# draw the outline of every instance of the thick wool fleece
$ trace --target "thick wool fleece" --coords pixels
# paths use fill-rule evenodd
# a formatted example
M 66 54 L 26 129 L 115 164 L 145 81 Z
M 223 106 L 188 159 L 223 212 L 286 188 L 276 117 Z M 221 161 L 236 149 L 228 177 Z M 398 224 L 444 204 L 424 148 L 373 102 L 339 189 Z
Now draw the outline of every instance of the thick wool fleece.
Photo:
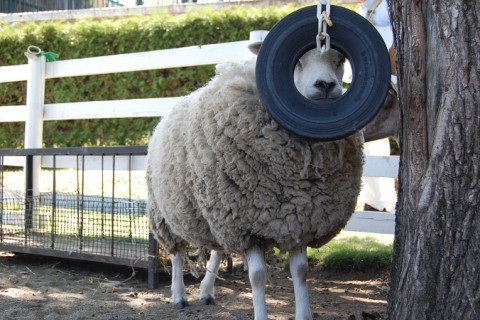
M 300 245 L 320 246 L 332 238 L 343 228 L 353 212 L 360 187 L 363 161 L 363 135 L 358 133 L 337 141 L 323 142 L 305 139 L 288 132 L 271 119 L 260 102 L 255 83 L 255 60 L 243 63 L 228 63 L 218 66 L 216 76 L 204 87 L 182 100 L 169 115 L 160 122 L 150 141 L 147 165 L 147 178 L 150 194 L 150 212 L 151 228 L 164 249 L 172 253 L 188 242 L 198 245 L 241 253 L 255 244 L 264 247 L 274 245 L 285 251 Z

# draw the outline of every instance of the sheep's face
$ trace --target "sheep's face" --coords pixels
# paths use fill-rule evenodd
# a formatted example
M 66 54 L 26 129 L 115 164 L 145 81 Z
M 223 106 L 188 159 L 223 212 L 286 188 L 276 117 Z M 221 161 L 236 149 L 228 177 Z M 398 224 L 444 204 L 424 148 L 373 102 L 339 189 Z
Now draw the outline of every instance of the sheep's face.
M 342 79 L 344 72 L 344 67 L 345 57 L 338 51 L 331 49 L 323 53 L 316 49 L 312 49 L 303 55 L 298 62 L 294 70 L 294 81 L 297 88 L 300 93 L 307 98 L 312 100 L 329 99 L 337 98 L 342 95 Z

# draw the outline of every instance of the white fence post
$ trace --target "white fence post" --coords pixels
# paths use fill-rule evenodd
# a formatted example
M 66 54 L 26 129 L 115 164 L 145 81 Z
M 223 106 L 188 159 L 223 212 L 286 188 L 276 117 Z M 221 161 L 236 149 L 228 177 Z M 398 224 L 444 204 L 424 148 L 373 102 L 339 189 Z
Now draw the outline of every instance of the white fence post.
M 45 73 L 46 57 L 42 55 L 37 55 L 42 51 L 37 47 L 30 45 L 25 53 L 28 59 L 27 97 L 26 98 L 27 116 L 25 124 L 25 137 L 24 148 L 42 148 L 43 132 L 44 93 L 45 89 Z M 25 228 L 32 228 L 39 230 L 43 228 L 44 222 L 39 211 L 34 209 L 34 198 L 40 195 L 40 190 L 41 156 L 32 156 L 29 160 L 27 156 L 26 166 L 23 168 L 26 176 L 26 197 L 25 220 Z
M 45 82 L 45 72 L 46 58 L 42 55 L 38 56 L 36 55 L 42 51 L 37 47 L 30 45 L 25 53 L 28 59 L 28 68 L 27 91 L 26 101 L 27 111 L 27 116 L 25 124 L 25 137 L 24 148 L 42 148 L 43 132 L 43 118 L 44 104 Z M 39 179 L 41 167 L 41 157 L 34 157 L 32 171 L 32 196 L 39 196 Z

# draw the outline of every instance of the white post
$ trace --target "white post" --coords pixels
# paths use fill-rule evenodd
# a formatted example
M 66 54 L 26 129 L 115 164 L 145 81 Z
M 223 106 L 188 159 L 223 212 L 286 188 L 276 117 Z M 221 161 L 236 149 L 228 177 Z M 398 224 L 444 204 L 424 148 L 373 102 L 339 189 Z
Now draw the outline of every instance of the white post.
M 30 45 L 25 53 L 28 59 L 28 67 L 27 92 L 26 100 L 27 110 L 27 118 L 25 124 L 25 139 L 24 148 L 42 148 L 43 128 L 44 98 L 45 84 L 45 68 L 46 60 L 45 56 L 38 56 L 36 55 L 42 51 L 37 47 Z M 32 196 L 39 196 L 39 179 L 41 167 L 41 156 L 34 157 L 32 172 L 33 173 Z
M 44 101 L 45 73 L 46 58 L 42 55 L 36 56 L 42 51 L 37 47 L 30 45 L 25 53 L 28 59 L 27 98 L 26 96 L 27 116 L 25 124 L 25 139 L 24 148 L 41 148 L 42 146 Z M 26 197 L 25 228 L 28 229 L 41 230 L 44 226 L 44 219 L 40 211 L 34 209 L 34 198 L 40 195 L 40 187 L 39 189 L 41 166 L 41 156 L 27 156 L 26 166 L 24 170 L 26 178 Z

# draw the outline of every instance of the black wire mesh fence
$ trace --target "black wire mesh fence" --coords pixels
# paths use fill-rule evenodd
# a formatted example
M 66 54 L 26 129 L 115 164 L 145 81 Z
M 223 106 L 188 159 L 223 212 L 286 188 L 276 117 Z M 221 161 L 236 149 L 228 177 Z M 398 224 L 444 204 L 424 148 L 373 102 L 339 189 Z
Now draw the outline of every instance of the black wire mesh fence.
M 149 231 L 148 218 L 146 212 L 147 195 L 143 170 L 146 151 L 146 146 L 131 147 L 56 148 L 12 150 L 0 150 L 0 250 L 37 254 L 118 264 L 149 269 L 149 286 L 154 288 L 158 253 L 155 242 Z M 43 168 L 36 183 L 34 162 L 41 159 Z M 23 165 L 25 170 L 11 166 L 13 161 L 16 166 Z
M 23 12 L 36 12 L 43 11 L 66 10 L 88 9 L 93 8 L 116 7 L 121 7 L 127 4 L 142 5 L 144 0 L 124 1 L 126 0 L 2 0 L 0 3 L 0 12 L 8 13 Z
M 17 13 L 32 12 L 55 11 L 89 9 L 113 8 L 132 7 L 145 5 L 148 6 L 162 6 L 189 3 L 197 3 L 198 0 L 0 0 L 0 13 Z M 200 0 L 204 3 L 215 2 L 223 2 L 227 0 Z

